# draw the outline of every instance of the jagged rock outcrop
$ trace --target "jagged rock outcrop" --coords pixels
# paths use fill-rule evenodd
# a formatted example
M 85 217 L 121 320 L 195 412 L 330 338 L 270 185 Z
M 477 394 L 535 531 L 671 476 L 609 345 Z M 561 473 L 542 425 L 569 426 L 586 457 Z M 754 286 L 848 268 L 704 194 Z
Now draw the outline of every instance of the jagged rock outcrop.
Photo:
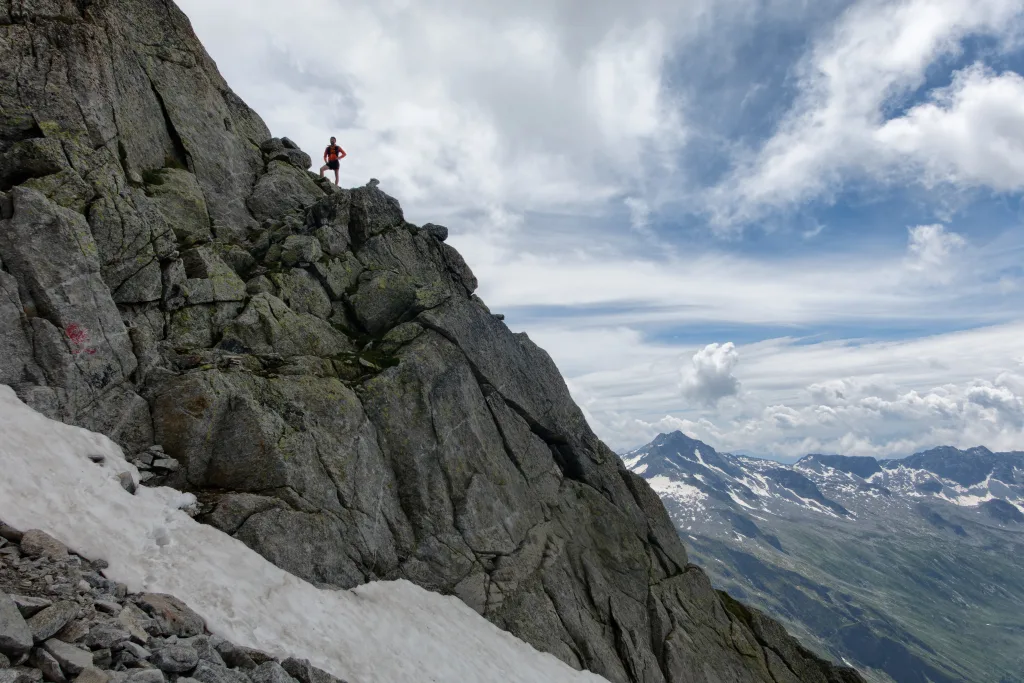
M 592 433 L 548 355 L 522 334 L 514 334 L 474 295 L 477 281 L 440 226 L 413 227 L 377 184 L 340 191 L 306 171 L 310 159 L 289 141 L 275 138 L 225 83 L 171 0 L 0 0 L 0 379 L 46 415 L 108 434 L 132 456 L 158 444 L 182 466 L 160 480 L 200 495 L 206 521 L 243 541 L 275 563 L 315 583 L 345 588 L 378 578 L 406 578 L 431 589 L 455 594 L 490 620 L 576 667 L 585 667 L 617 682 L 859 682 L 857 673 L 819 661 L 770 620 L 716 594 L 704 573 L 690 563 L 658 497 Z

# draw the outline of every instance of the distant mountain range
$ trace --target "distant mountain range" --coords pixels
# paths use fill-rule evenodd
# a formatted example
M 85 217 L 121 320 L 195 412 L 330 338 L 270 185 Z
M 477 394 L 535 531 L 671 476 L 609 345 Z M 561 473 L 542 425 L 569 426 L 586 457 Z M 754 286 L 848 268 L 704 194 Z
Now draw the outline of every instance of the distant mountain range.
M 1024 452 L 995 453 L 985 448 L 937 448 L 897 460 L 817 454 L 808 455 L 792 465 L 717 452 L 714 448 L 678 432 L 660 435 L 648 445 L 621 456 L 629 469 L 645 478 L 661 497 L 696 561 L 708 570 L 717 586 L 781 619 L 811 647 L 856 666 L 876 681 L 904 683 L 1024 683 Z

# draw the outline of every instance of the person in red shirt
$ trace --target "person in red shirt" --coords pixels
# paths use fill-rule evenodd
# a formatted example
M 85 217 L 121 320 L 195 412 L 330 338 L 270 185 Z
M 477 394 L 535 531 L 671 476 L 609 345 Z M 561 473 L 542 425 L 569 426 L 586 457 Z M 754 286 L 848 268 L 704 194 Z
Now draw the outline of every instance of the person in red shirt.
M 320 170 L 320 176 L 324 178 L 324 173 L 328 170 L 333 170 L 335 177 L 335 184 L 339 185 L 339 178 L 340 160 L 345 158 L 347 154 L 341 147 L 336 144 L 336 137 L 331 137 L 329 146 L 325 149 L 324 156 L 325 165 Z

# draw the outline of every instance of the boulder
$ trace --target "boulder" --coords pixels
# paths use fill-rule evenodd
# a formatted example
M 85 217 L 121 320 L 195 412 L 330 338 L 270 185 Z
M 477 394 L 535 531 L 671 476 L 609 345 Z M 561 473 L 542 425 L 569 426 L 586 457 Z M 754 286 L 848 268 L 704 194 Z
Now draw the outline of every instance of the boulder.
M 148 593 L 140 596 L 137 601 L 138 606 L 148 614 L 162 634 L 183 637 L 195 636 L 203 633 L 205 628 L 203 619 L 177 598 L 168 595 Z
M 150 659 L 151 664 L 165 673 L 180 674 L 193 670 L 199 662 L 198 653 L 191 647 L 184 645 L 169 645 L 156 650 Z
M 60 631 L 78 615 L 80 608 L 77 603 L 65 600 L 56 603 L 44 609 L 30 618 L 27 622 L 35 640 L 40 642 L 49 639 Z
M 60 666 L 65 673 L 70 676 L 77 676 L 85 670 L 93 666 L 93 654 L 88 651 L 56 639 L 50 639 L 45 642 L 44 648 Z
M 42 557 L 53 560 L 68 559 L 68 548 L 45 532 L 38 530 L 29 530 L 24 533 L 21 543 L 22 552 L 31 557 L 36 558 Z
M 0 654 L 6 655 L 16 659 L 29 652 L 33 643 L 33 633 L 12 599 L 6 594 L 0 592 Z
M 270 161 L 266 175 L 262 175 L 256 184 L 247 202 L 248 207 L 254 217 L 259 221 L 270 219 L 281 219 L 289 215 L 303 215 L 306 210 L 324 196 L 324 192 L 312 181 L 306 171 L 298 169 L 290 163 L 281 161 Z

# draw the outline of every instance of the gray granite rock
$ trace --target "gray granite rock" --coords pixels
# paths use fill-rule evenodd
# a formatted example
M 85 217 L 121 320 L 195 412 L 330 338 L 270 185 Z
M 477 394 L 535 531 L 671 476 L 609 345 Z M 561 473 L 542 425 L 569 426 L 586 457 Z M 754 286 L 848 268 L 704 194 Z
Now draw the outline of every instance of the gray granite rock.
M 20 657 L 25 654 L 31 649 L 33 642 L 32 631 L 13 600 L 7 595 L 0 591 L 0 653 L 16 658 Z

